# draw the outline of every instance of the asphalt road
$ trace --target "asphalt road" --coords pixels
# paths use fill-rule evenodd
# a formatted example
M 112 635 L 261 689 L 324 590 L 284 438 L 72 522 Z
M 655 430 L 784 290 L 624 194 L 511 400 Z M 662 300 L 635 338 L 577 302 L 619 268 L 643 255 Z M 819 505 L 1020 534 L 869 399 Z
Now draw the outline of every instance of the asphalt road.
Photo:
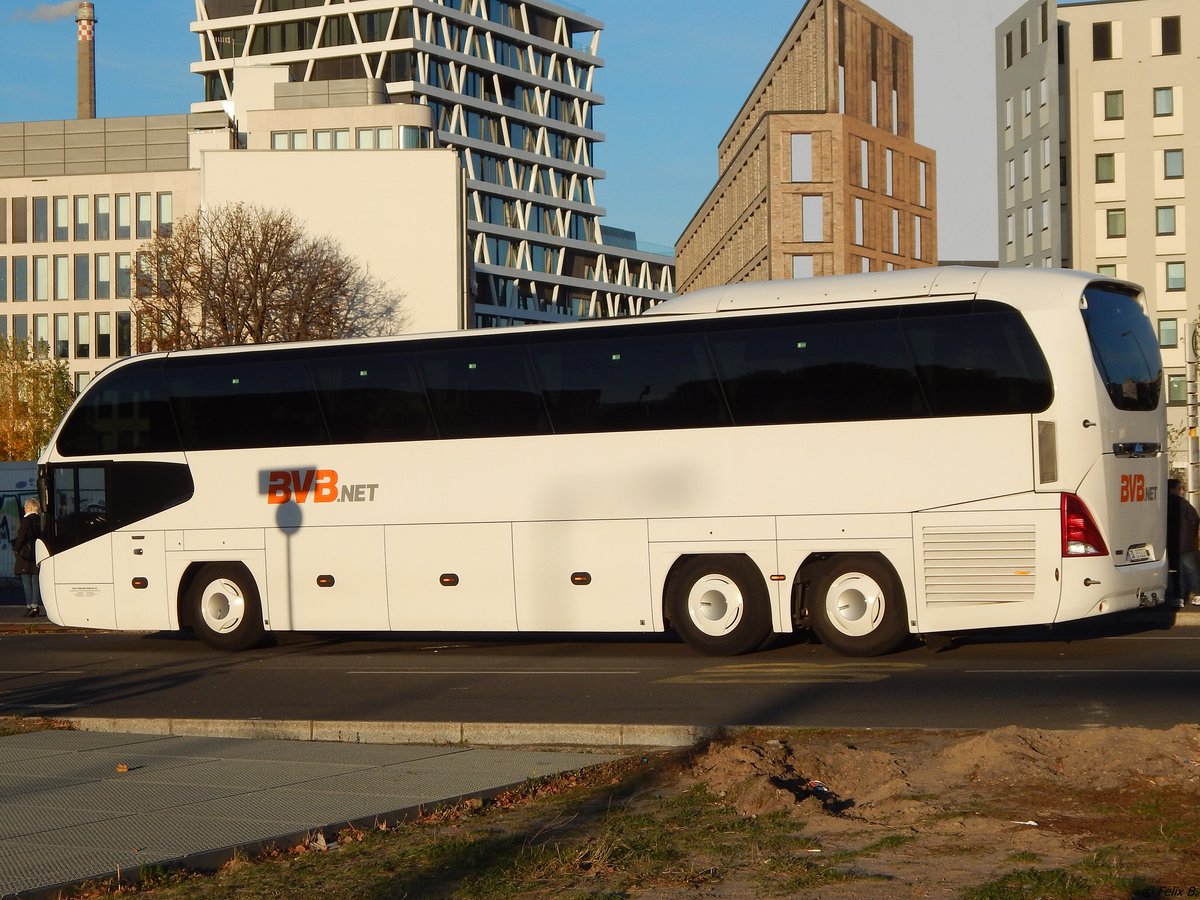
M 1200 629 L 1108 622 L 1059 628 L 978 633 L 937 649 L 920 646 L 874 660 L 842 658 L 815 644 L 793 643 L 739 658 L 704 658 L 669 637 L 643 638 L 381 636 L 282 635 L 273 646 L 241 654 L 221 654 L 180 634 L 0 634 L 0 714 L 79 716 L 337 720 L 376 722 L 485 722 L 868 727 L 988 728 L 1011 724 L 1034 727 L 1139 726 L 1159 728 L 1200 719 L 1197 676 L 1200 672 Z

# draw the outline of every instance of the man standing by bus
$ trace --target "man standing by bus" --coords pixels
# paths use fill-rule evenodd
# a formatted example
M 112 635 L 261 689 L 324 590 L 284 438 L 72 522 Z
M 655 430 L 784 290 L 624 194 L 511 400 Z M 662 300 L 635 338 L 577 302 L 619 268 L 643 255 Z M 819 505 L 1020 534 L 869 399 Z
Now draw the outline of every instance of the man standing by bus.
M 1185 496 L 1182 483 L 1176 479 L 1169 479 L 1168 484 L 1169 491 L 1167 513 L 1167 551 L 1169 566 L 1168 603 L 1176 608 L 1183 607 L 1190 598 L 1193 603 L 1200 603 L 1200 568 L 1197 557 L 1197 541 L 1200 530 L 1200 515 Z

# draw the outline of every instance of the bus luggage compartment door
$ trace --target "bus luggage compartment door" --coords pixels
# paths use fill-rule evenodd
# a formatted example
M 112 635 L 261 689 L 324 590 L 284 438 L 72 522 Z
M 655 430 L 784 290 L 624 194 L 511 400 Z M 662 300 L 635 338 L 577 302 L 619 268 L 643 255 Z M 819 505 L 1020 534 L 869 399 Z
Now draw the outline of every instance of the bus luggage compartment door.
M 116 598 L 115 620 L 117 628 L 124 630 L 156 630 L 172 628 L 171 611 L 167 597 L 164 533 L 160 531 L 127 531 L 112 534 L 113 575 Z
M 516 583 L 517 620 L 520 631 L 613 631 L 640 632 L 653 630 L 652 605 L 650 596 L 648 526 L 645 520 L 601 521 L 523 522 L 512 525 Z
M 386 527 L 387 593 L 390 622 L 392 630 L 473 631 L 516 631 L 512 553 L 512 527 L 509 522 L 483 523 L 400 525 Z

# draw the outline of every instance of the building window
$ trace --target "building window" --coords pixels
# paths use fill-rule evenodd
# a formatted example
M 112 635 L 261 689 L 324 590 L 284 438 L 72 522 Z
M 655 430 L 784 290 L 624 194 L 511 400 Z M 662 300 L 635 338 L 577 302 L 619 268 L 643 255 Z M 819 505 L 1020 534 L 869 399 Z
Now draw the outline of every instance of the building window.
M 110 229 L 111 205 L 110 195 L 96 195 L 94 202 L 95 220 L 95 240 L 109 240 L 111 233 Z
M 917 185 L 918 191 L 918 205 L 924 208 L 927 207 L 927 195 L 928 167 L 925 161 L 918 161 L 917 166 L 917 171 L 918 181 Z
M 1113 59 L 1113 35 L 1112 22 L 1095 22 L 1092 27 L 1093 60 L 1108 60 Z
M 1023 149 L 1022 158 L 1022 164 L 1023 180 L 1028 181 L 1031 176 L 1031 152 L 1029 148 Z
M 1041 202 L 1041 231 L 1047 231 L 1050 226 L 1050 201 L 1044 198 Z
M 895 151 L 891 149 L 886 149 L 885 154 L 885 176 L 884 191 L 887 196 L 894 196 L 894 191 L 893 176 L 894 170 L 894 155 Z
M 1012 129 L 1014 117 L 1013 108 L 1013 101 L 1011 97 L 1005 99 L 1004 111 L 1005 119 L 1005 129 Z
M 137 217 L 136 234 L 137 239 L 142 240 L 150 239 L 152 235 L 152 220 L 151 195 L 147 193 L 138 193 L 136 197 L 136 213 Z
M 802 198 L 802 241 L 807 242 L 824 242 L 823 195 L 807 195 Z
M 868 141 L 864 140 L 860 140 L 860 150 L 859 159 L 860 167 L 859 176 L 859 185 L 867 189 L 870 185 L 869 175 L 870 169 L 870 145 Z
M 1166 235 L 1176 235 L 1176 206 L 1160 206 L 1156 208 L 1156 234 L 1161 236 Z
M 1016 174 L 1016 161 L 1013 159 L 1009 159 L 1006 164 L 1007 178 L 1007 187 L 1011 189 L 1015 188 Z
M 853 241 L 856 245 L 865 246 L 865 204 L 863 198 L 854 198 L 854 237 Z
M 891 252 L 898 255 L 901 251 L 901 236 L 900 232 L 901 228 L 901 217 L 900 210 L 894 208 L 890 210 Z
M 1181 51 L 1181 16 L 1176 15 L 1172 16 L 1164 16 L 1161 20 L 1161 49 L 1162 55 L 1179 55 Z
M 70 317 L 65 314 L 56 314 L 54 318 L 55 339 L 54 344 L 54 357 L 60 359 L 67 359 L 70 355 Z
M 1044 108 L 1048 103 L 1048 85 L 1046 77 L 1039 80 L 1039 105 Z
M 1154 117 L 1161 117 L 1170 116 L 1174 114 L 1174 104 L 1173 87 L 1156 87 L 1154 90 Z
M 812 134 L 796 133 L 791 135 L 791 182 L 811 182 L 813 178 L 812 151 L 813 147 Z
M 54 222 L 54 232 L 53 237 L 55 242 L 68 241 L 70 234 L 71 224 L 69 198 L 64 196 L 54 198 L 53 204 Z
M 1164 151 L 1164 179 L 1179 179 L 1184 177 L 1184 151 L 1181 149 L 1170 149 Z
M 47 197 L 34 197 L 32 205 L 33 215 L 33 243 L 43 243 L 48 240 L 49 232 L 49 209 Z
M 1025 237 L 1031 237 L 1034 230 L 1034 224 L 1033 207 L 1026 207 L 1024 212 L 1025 224 Z
M 1022 19 L 1020 25 L 1020 54 L 1022 58 L 1028 55 L 1029 49 L 1029 28 L 1027 19 Z
M 1015 225 L 1013 216 L 1011 213 L 1006 216 L 1006 243 L 1011 246 L 1015 241 Z
M 162 192 L 157 194 L 156 200 L 157 204 L 157 223 L 158 227 L 157 234 L 164 237 L 171 237 L 173 230 L 173 194 L 169 192 Z
M 1124 118 L 1123 96 L 1123 91 L 1106 91 L 1104 94 L 1104 104 L 1105 120 L 1109 121 L 1116 120 L 1120 120 Z
M 1026 117 L 1030 116 L 1032 111 L 1032 87 L 1025 87 L 1022 91 L 1023 113 Z
M 1187 401 L 1187 386 L 1186 375 L 1180 374 L 1168 374 L 1168 393 L 1167 400 L 1169 405 L 1185 405 Z
M 913 217 L 913 258 L 919 260 L 924 260 L 923 233 L 923 218 L 918 215 Z
M 1117 278 L 1117 268 L 1115 264 L 1102 264 L 1096 266 L 1096 273 L 1104 277 Z
M 1013 61 L 1013 37 L 1011 32 L 1006 32 L 1004 39 L 1004 49 L 1005 69 L 1011 68 Z
M 1122 208 L 1110 209 L 1106 211 L 1106 236 L 1109 238 L 1122 238 L 1126 237 L 1126 211 Z
M 1047 136 L 1042 139 L 1042 162 L 1043 168 L 1048 168 L 1051 164 L 1053 158 L 1052 153 L 1052 145 L 1051 138 Z
M 111 257 L 107 253 L 96 254 L 94 259 L 95 281 L 95 300 L 106 300 L 111 299 Z
M 1186 289 L 1186 264 L 1182 261 L 1175 261 L 1165 263 L 1166 277 L 1166 291 L 1182 291 Z
M 1095 180 L 1097 184 L 1108 183 L 1115 183 L 1115 155 L 1111 153 L 1097 154 L 1095 158 Z
M 132 236 L 131 224 L 132 220 L 131 196 L 127 194 L 118 194 L 116 198 L 116 215 L 115 236 L 116 240 L 129 240 Z
M 88 254 L 75 254 L 74 259 L 74 300 L 88 300 L 91 282 L 90 275 L 90 258 Z
M 75 315 L 74 327 L 75 345 L 75 358 L 80 359 L 91 358 L 90 313 L 80 313 Z
M 792 278 L 811 278 L 814 274 L 813 256 L 809 255 L 795 255 L 792 257 L 793 267 Z
M 74 241 L 89 241 L 91 202 L 89 196 L 75 196 L 74 201 L 75 212 L 74 217 Z
M 112 353 L 112 335 L 111 312 L 96 313 L 96 358 L 109 358 Z
M 54 260 L 54 300 L 59 301 L 68 300 L 70 287 L 69 270 L 69 258 L 65 255 L 55 255 Z
M 116 253 L 116 298 L 127 299 L 131 297 L 131 279 L 132 259 L 130 253 Z
M 1178 345 L 1178 320 L 1174 318 L 1160 319 L 1157 321 L 1158 339 L 1160 348 L 1176 348 Z
M 1048 38 L 1048 0 L 1040 4 L 1039 11 L 1039 43 L 1045 43 Z
M 130 311 L 117 311 L 116 316 L 116 351 L 118 356 L 123 357 L 131 355 L 132 338 L 131 315 Z

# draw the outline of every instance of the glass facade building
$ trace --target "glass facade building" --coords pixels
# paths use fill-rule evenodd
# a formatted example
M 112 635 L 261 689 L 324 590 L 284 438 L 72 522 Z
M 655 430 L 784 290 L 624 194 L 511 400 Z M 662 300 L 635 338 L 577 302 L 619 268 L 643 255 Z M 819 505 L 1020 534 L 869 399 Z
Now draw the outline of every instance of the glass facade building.
M 231 97 L 239 66 L 262 63 L 288 67 L 291 82 L 376 78 L 385 82 L 390 101 L 423 104 L 431 109 L 440 145 L 456 148 L 466 175 L 468 235 L 475 327 L 634 314 L 673 293 L 673 258 L 666 253 L 640 249 L 629 233 L 613 229 L 606 238 L 595 190 L 604 173 L 595 166 L 594 150 L 605 137 L 595 126 L 594 113 L 602 98 L 595 89 L 601 22 L 575 9 L 541 0 L 348 0 L 194 0 L 201 55 L 191 70 L 204 79 L 204 101 L 193 106 L 193 112 L 216 111 Z

